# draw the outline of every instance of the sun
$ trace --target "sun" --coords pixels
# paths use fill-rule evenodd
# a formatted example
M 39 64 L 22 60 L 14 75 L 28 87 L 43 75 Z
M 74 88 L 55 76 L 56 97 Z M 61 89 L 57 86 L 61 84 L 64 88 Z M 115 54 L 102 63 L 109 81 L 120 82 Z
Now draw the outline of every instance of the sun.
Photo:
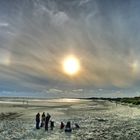
M 68 58 L 67 56 L 63 62 L 63 68 L 65 73 L 69 75 L 73 75 L 77 74 L 80 69 L 80 63 L 78 59 L 76 57 L 72 56 L 68 56 Z

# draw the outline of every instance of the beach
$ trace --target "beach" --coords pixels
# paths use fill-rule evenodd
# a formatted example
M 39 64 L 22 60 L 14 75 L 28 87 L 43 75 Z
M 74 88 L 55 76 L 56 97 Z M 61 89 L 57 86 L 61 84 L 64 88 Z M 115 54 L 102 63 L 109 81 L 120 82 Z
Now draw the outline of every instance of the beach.
M 60 99 L 50 99 L 14 98 L 6 98 L 2 97 L 0 100 L 0 139 L 3 140 L 51 140 L 98 140 L 103 140 L 107 139 L 110 140 L 121 139 L 125 140 L 129 139 L 129 140 L 133 139 L 137 140 L 140 136 L 139 131 L 140 133 L 140 110 L 138 106 L 132 107 L 128 105 L 117 104 L 114 102 L 105 101 L 101 100 L 95 100 L 73 99 L 62 98 Z M 49 113 L 51 114 L 51 120 L 53 120 L 55 124 L 54 130 L 49 130 L 47 131 L 43 128 L 36 130 L 35 125 L 35 116 L 38 112 L 42 115 L 42 112 Z M 73 129 L 74 127 L 74 123 L 78 123 L 81 129 L 75 130 L 75 129 L 70 133 L 66 133 L 62 130 L 59 129 L 61 120 L 66 124 L 67 121 L 71 121 Z

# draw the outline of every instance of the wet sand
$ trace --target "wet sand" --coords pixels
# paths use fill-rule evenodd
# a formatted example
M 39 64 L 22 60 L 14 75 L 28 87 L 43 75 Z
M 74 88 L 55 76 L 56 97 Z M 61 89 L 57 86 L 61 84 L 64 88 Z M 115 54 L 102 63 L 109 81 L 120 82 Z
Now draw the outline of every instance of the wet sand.
M 119 139 L 138 139 L 140 136 L 139 131 L 140 133 L 140 111 L 139 107 L 132 107 L 124 105 L 118 104 L 116 107 L 116 104 L 108 101 L 96 100 L 91 100 L 69 99 L 63 99 L 43 100 L 31 99 L 25 100 L 21 99 L 1 98 L 0 103 L 0 120 L 1 118 L 0 127 L 0 139 L 2 140 L 21 139 L 25 140 L 29 139 L 54 140 L 92 140 L 97 139 L 101 140 L 108 139 L 112 140 Z M 35 116 L 38 112 L 42 113 L 43 112 L 47 113 L 48 112 L 52 115 L 51 119 L 55 121 L 55 127 L 53 131 L 49 130 L 48 132 L 45 132 L 44 128 L 37 130 L 35 128 Z M 73 130 L 72 134 L 67 134 L 63 131 L 60 131 L 59 128 L 60 122 L 62 121 L 66 123 L 69 119 L 72 123 L 72 126 L 74 126 L 74 123 L 78 123 L 80 126 L 80 130 Z

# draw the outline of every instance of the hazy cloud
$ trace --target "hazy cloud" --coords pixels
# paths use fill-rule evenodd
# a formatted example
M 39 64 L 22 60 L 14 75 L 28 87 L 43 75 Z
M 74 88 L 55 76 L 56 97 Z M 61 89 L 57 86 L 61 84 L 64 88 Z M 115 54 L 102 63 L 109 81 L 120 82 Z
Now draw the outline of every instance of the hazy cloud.
M 8 23 L 4 22 L 0 22 L 0 27 L 8 27 L 10 25 Z
M 48 92 L 60 93 L 67 88 L 74 89 L 73 92 L 82 92 L 84 88 L 94 88 L 101 89 L 105 87 L 108 88 L 112 87 L 123 88 L 138 86 L 140 82 L 140 59 L 139 55 L 140 51 L 139 47 L 140 41 L 139 39 L 140 35 L 139 25 L 140 21 L 139 14 L 139 9 L 140 3 L 137 1 L 122 2 L 121 0 L 114 2 L 110 0 L 107 2 L 100 0 L 86 0 L 56 1 L 54 0 L 28 1 L 18 4 L 7 2 L 6 4 L 10 11 L 8 15 L 4 8 L 0 8 L 0 17 L 4 17 L 6 22 L 0 22 L 0 27 L 10 27 L 6 30 L 3 30 L 1 35 L 0 33 L 1 48 L 6 48 L 6 51 L 0 50 L 0 78 L 1 82 L 5 80 L 12 85 L 11 87 L 35 89 L 40 90 L 50 89 Z M 81 69 L 78 75 L 77 75 L 72 78 L 64 74 L 62 66 L 62 62 L 67 55 L 74 54 L 79 60 L 81 64 Z M 60 87 L 57 89 L 53 88 L 55 87 Z M 11 34 L 8 37 L 7 33 Z

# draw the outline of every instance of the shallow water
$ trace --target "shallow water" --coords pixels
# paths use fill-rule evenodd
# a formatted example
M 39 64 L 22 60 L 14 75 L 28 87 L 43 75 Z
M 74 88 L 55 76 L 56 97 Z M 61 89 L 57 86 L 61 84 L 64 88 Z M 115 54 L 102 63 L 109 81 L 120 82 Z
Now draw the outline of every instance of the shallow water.
M 21 139 L 25 140 L 29 139 L 48 140 L 99 140 L 138 140 L 140 137 L 140 111 L 138 108 L 121 105 L 120 104 L 116 105 L 115 103 L 111 103 L 107 101 L 93 101 L 79 102 L 79 100 L 77 104 L 71 103 L 70 102 L 69 106 L 65 106 L 62 108 L 58 106 L 57 108 L 53 108 L 50 110 L 54 113 L 52 113 L 52 117 L 55 122 L 55 127 L 53 131 L 50 130 L 47 132 L 44 131 L 44 128 L 37 130 L 35 128 L 34 119 L 30 118 L 26 119 L 22 118 L 13 120 L 5 120 L 0 123 L 0 139 L 2 140 Z M 66 133 L 63 131 L 59 130 L 59 125 L 61 121 L 67 122 L 69 119 L 72 123 L 72 126 L 74 126 L 74 123 L 78 123 L 80 125 L 80 129 L 78 130 L 73 129 L 72 133 Z M 33 110 L 30 108 L 26 109 L 29 110 Z

